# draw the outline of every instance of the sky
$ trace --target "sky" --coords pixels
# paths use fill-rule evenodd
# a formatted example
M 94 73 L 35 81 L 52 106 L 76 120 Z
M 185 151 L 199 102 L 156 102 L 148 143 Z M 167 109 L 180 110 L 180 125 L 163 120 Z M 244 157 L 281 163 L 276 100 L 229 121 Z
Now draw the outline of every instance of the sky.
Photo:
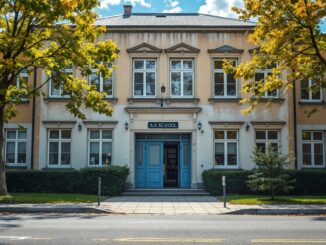
M 237 18 L 236 14 L 232 12 L 231 7 L 234 6 L 242 7 L 242 0 L 100 0 L 101 4 L 100 8 L 97 9 L 97 11 L 101 17 L 111 16 L 123 13 L 123 6 L 127 1 L 133 5 L 133 12 L 142 13 L 159 13 L 163 12 L 168 13 L 198 13 L 209 14 L 233 18 Z M 326 33 L 326 19 L 321 26 L 322 32 Z

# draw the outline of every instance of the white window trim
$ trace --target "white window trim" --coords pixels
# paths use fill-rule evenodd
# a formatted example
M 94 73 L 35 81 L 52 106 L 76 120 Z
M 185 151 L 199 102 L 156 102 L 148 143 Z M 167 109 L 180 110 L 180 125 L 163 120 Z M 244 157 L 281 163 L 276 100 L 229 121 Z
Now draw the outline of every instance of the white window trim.
M 255 132 L 255 146 L 258 143 L 264 143 L 266 151 L 267 151 L 268 147 L 269 144 L 273 143 L 277 143 L 278 149 L 279 152 L 280 148 L 280 131 L 276 129 L 271 129 L 267 130 L 261 129 L 256 129 Z M 268 139 L 268 132 L 270 131 L 276 131 L 277 133 L 277 139 Z M 257 131 L 261 131 L 265 132 L 265 139 L 257 139 L 257 135 L 256 137 Z
M 215 129 L 213 132 L 214 146 L 213 153 L 214 151 L 214 155 L 213 159 L 215 163 L 215 144 L 218 143 L 223 143 L 224 145 L 224 156 L 225 154 L 224 161 L 224 165 L 219 165 L 214 163 L 214 168 L 225 169 L 238 169 L 240 165 L 239 160 L 240 162 L 239 151 L 239 131 L 236 129 L 226 129 L 228 130 L 220 129 Z M 236 143 L 237 145 L 237 164 L 235 165 L 228 165 L 227 147 L 227 143 Z M 227 139 L 227 131 L 236 131 L 237 135 L 237 138 L 235 139 Z M 215 131 L 223 131 L 224 133 L 224 139 L 215 139 Z
M 47 146 L 47 166 L 50 168 L 70 168 L 71 166 L 71 161 L 72 153 L 71 155 L 72 145 L 72 130 L 68 128 L 60 129 L 59 129 L 52 128 L 47 130 L 47 135 L 48 139 Z M 61 144 L 64 143 L 70 143 L 70 164 L 68 165 L 62 165 L 61 162 Z M 58 164 L 50 164 L 49 160 L 50 142 L 58 142 Z M 71 135 L 70 139 L 62 139 L 61 134 L 62 136 L 62 131 L 66 131 L 64 130 L 69 130 L 71 134 Z M 53 131 L 59 131 L 59 138 L 55 139 L 50 139 L 50 131 Z
M 302 99 L 302 89 L 301 82 L 303 81 L 300 81 L 300 101 L 305 102 L 321 102 L 323 99 L 322 87 L 319 91 L 320 95 L 320 99 L 313 99 L 312 96 L 313 93 L 312 92 L 309 88 L 312 86 L 313 81 L 312 79 L 308 79 L 308 83 L 309 95 L 309 99 Z
M 93 71 L 91 72 L 95 74 L 99 77 L 99 81 L 100 91 L 98 92 L 103 92 L 107 93 L 104 91 L 103 90 L 103 80 L 104 80 L 102 76 L 101 75 L 96 73 L 96 69 L 90 69 Z M 106 98 L 113 98 L 114 96 L 114 86 L 113 73 L 112 71 L 110 78 L 108 79 L 111 79 L 112 93 L 111 95 L 106 94 Z M 91 74 L 89 77 L 89 85 L 91 85 Z M 109 67 L 112 68 L 112 64 L 108 64 Z M 102 61 L 101 64 L 103 63 Z
M 4 158 L 6 166 L 14 167 L 23 167 L 27 166 L 28 158 L 28 149 L 27 145 L 28 143 L 28 139 L 27 130 L 13 129 L 5 129 L 5 134 L 4 149 L 5 155 L 4 153 Z M 11 142 L 15 143 L 15 163 L 7 163 L 7 142 Z M 20 143 L 21 142 L 25 142 L 26 150 L 26 162 L 24 163 L 19 163 L 17 162 L 18 158 L 18 143 Z M 8 139 L 7 136 L 7 132 L 9 131 L 15 131 L 16 133 L 16 138 L 14 139 Z M 26 133 L 26 139 L 18 139 L 18 132 L 20 131 L 25 131 Z
M 263 70 L 258 70 L 254 73 L 256 74 L 257 73 L 263 73 L 264 75 L 264 83 L 265 83 L 267 79 L 268 73 L 272 73 L 273 68 L 267 68 Z M 264 95 L 261 97 L 267 99 L 279 98 L 280 94 L 278 89 L 276 90 L 276 94 L 275 96 L 269 95 L 268 96 L 269 91 L 265 91 Z M 276 66 L 277 68 L 277 63 Z
M 148 59 L 144 58 L 144 59 L 137 58 L 132 60 L 132 77 L 133 85 L 132 83 L 133 98 L 156 98 L 157 94 L 157 60 L 155 59 Z M 155 84 L 154 95 L 146 95 L 146 87 L 147 83 L 146 78 L 146 73 L 148 72 L 153 73 L 154 71 L 155 75 Z M 144 94 L 142 95 L 135 95 L 135 73 L 143 73 L 143 90 Z M 146 61 L 154 61 L 155 63 L 155 69 L 146 69 Z M 135 61 L 142 61 L 144 65 L 144 68 L 142 69 L 135 69 Z
M 227 73 L 222 69 L 215 69 L 214 62 L 217 61 L 222 61 L 225 59 L 223 58 L 214 58 L 213 61 L 213 94 L 214 98 L 238 98 L 238 86 L 239 82 L 238 79 L 235 79 L 236 83 L 236 94 L 234 95 L 227 95 Z M 215 94 L 215 73 L 223 73 L 224 81 L 223 80 L 224 88 L 224 94 L 223 96 Z M 238 65 L 238 59 L 232 58 L 225 58 L 226 60 L 231 61 L 235 61 L 236 63 L 236 68 Z
M 104 128 L 106 129 L 88 129 L 88 166 L 91 167 L 98 167 L 106 166 L 108 165 L 102 164 L 102 143 L 105 142 L 111 143 L 111 164 L 109 165 L 112 165 L 113 159 L 113 130 L 109 128 Z M 91 165 L 90 162 L 90 143 L 93 142 L 99 143 L 99 164 L 97 165 Z M 91 139 L 90 136 L 90 132 L 93 131 L 100 131 L 100 138 L 98 139 Z M 112 132 L 111 136 L 112 135 L 111 139 L 103 139 L 102 136 L 103 131 L 105 131 L 106 130 L 110 131 Z
M 301 138 L 303 132 L 307 132 L 311 133 L 311 136 L 310 140 L 306 140 L 302 139 L 301 151 L 302 163 L 302 168 L 321 168 L 325 167 L 325 139 L 324 132 L 322 131 L 314 130 L 308 131 L 310 130 L 302 130 L 301 133 Z M 315 143 L 322 144 L 323 150 L 323 164 L 321 165 L 315 165 L 315 161 L 314 148 Z M 310 144 L 311 146 L 310 154 L 311 154 L 312 159 L 311 165 L 304 165 L 303 162 L 303 144 Z M 321 132 L 323 137 L 322 140 L 314 140 L 312 139 L 313 135 L 312 134 L 315 132 Z
M 194 98 L 195 77 L 195 63 L 193 58 L 186 58 L 182 59 L 178 58 L 171 58 L 169 64 L 170 76 L 169 74 L 170 80 L 170 94 L 171 98 Z M 192 95 L 183 95 L 183 89 L 184 81 L 183 76 L 184 72 L 191 72 L 192 74 L 193 79 L 192 84 Z M 172 72 L 177 72 L 181 73 L 181 85 L 180 83 L 181 89 L 181 95 L 173 95 L 172 92 Z M 183 67 L 183 62 L 186 61 L 192 61 L 192 69 L 182 69 L 184 68 L 178 69 L 171 69 L 172 61 L 180 61 L 181 63 L 181 67 Z
M 60 90 L 60 95 L 53 95 L 52 92 L 52 77 L 49 82 L 49 97 L 52 98 L 70 98 L 70 95 L 62 95 L 63 90 L 62 88 L 62 84 L 60 81 L 59 92 Z M 74 74 L 74 68 L 68 68 L 64 69 L 65 73 L 70 73 Z
M 16 80 L 16 87 L 19 89 L 21 89 L 20 78 L 20 77 L 22 78 L 26 78 L 27 82 L 28 85 L 29 81 L 29 74 L 25 71 L 23 71 L 19 73 L 19 75 Z M 28 101 L 28 98 L 26 97 L 21 97 L 20 100 L 23 101 Z

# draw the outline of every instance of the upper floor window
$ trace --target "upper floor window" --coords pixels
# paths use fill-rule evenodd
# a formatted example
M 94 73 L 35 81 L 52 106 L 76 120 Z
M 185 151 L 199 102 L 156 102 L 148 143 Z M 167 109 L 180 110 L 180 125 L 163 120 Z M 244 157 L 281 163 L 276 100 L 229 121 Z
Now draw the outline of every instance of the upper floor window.
M 255 135 L 256 143 L 257 148 L 261 150 L 262 152 L 266 152 L 267 149 L 269 144 L 277 151 L 278 151 L 279 145 L 279 131 L 275 130 L 257 130 Z
M 133 60 L 133 96 L 136 97 L 155 97 L 156 95 L 156 60 L 144 59 L 137 59 Z
M 50 166 L 69 166 L 71 161 L 71 130 L 69 129 L 50 129 L 48 132 L 48 162 Z
M 315 86 L 313 85 L 318 82 L 318 80 L 310 79 L 304 79 L 306 80 L 301 80 L 301 100 L 310 101 L 320 101 L 322 98 L 322 90 L 320 89 L 317 91 L 313 91 L 311 90 L 311 86 Z
M 69 93 L 65 92 L 64 93 L 63 86 L 60 76 L 54 72 L 52 75 L 49 85 L 50 87 L 50 97 L 69 97 L 70 95 Z M 70 65 L 64 69 L 64 72 L 68 75 L 74 76 L 73 75 L 74 73 L 72 64 Z
M 213 69 L 214 77 L 214 96 L 217 97 L 236 97 L 237 95 L 237 81 L 234 77 L 234 74 L 227 74 L 223 69 L 223 59 L 216 59 L 218 60 L 214 60 L 214 65 Z M 237 66 L 237 60 L 233 59 L 228 61 L 232 62 L 233 66 Z
M 174 97 L 193 97 L 194 95 L 194 64 L 193 60 L 188 59 L 182 60 L 172 59 L 170 62 L 170 70 L 171 92 L 171 96 Z
M 234 130 L 220 130 L 214 132 L 215 155 L 215 163 L 217 166 L 224 167 L 236 167 L 238 164 L 238 131 Z
M 272 69 L 277 67 L 277 64 L 275 63 L 269 66 L 264 70 L 260 70 L 255 72 L 255 82 L 265 82 L 267 81 L 267 77 L 272 75 Z M 277 90 L 271 91 L 267 90 L 267 92 L 266 90 L 262 96 L 264 98 L 277 98 L 279 95 L 279 91 Z
M 109 78 L 105 78 L 98 74 L 95 69 L 92 69 L 92 73 L 89 79 L 91 85 L 96 86 L 97 90 L 100 92 L 105 92 L 108 98 L 113 96 L 113 84 L 112 73 L 111 76 Z M 107 65 L 111 68 L 112 66 L 111 64 Z
M 303 131 L 302 134 L 302 162 L 304 166 L 308 167 L 319 166 L 323 166 L 324 164 L 324 136 L 322 131 Z
M 11 165 L 25 165 L 27 162 L 27 131 L 25 130 L 7 130 L 6 133 L 5 137 L 6 135 L 5 142 L 6 140 L 5 149 L 5 154 L 6 164 Z
M 89 133 L 89 140 L 88 138 L 89 146 L 89 165 L 96 166 L 108 165 L 111 164 L 112 156 L 112 130 L 90 130 Z
M 22 88 L 23 85 L 27 86 L 26 85 L 28 84 L 29 80 L 29 76 L 27 72 L 27 70 L 24 70 L 20 72 L 19 75 L 19 76 L 16 81 L 16 85 L 18 88 Z

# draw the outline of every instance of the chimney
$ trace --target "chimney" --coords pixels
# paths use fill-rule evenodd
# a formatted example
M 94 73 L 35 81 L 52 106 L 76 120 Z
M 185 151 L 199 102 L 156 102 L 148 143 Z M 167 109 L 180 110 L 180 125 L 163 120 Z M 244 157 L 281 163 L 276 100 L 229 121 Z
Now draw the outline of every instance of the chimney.
M 124 10 L 124 14 L 126 15 L 130 15 L 132 12 L 132 5 L 130 4 L 126 4 L 124 5 L 123 6 Z

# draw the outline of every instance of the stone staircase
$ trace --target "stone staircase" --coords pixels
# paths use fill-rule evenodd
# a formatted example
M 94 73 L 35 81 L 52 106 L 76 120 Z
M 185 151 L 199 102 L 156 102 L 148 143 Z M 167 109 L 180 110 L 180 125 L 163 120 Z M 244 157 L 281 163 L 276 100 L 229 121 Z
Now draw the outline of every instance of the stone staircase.
M 210 196 L 210 194 L 203 189 L 184 189 L 167 188 L 163 189 L 127 189 L 120 195 L 125 196 Z

